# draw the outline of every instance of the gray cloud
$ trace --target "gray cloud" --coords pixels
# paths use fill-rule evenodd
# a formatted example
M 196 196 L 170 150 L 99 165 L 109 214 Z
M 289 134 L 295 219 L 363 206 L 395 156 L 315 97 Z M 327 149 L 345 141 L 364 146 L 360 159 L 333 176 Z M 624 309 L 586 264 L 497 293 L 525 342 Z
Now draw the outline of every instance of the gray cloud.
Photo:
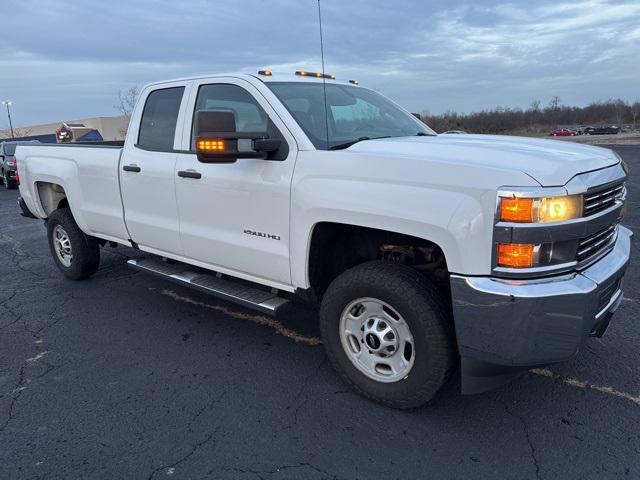
M 566 104 L 582 104 L 615 96 L 631 100 L 640 97 L 640 4 L 636 1 L 609 1 L 465 2 L 451 3 L 416 0 L 397 0 L 389 2 L 322 0 L 327 70 L 343 78 L 356 78 L 392 97 L 413 111 L 476 110 L 497 106 L 527 106 L 533 98 L 545 101 L 558 94 Z M 155 80 L 211 72 L 254 71 L 261 66 L 288 72 L 298 68 L 314 70 L 320 66 L 316 0 L 156 1 L 151 0 L 61 3 L 48 0 L 22 0 L 3 12 L 3 25 L 11 25 L 0 44 L 0 97 L 13 100 L 15 124 L 28 124 L 87 116 L 115 114 L 113 106 L 118 89 Z

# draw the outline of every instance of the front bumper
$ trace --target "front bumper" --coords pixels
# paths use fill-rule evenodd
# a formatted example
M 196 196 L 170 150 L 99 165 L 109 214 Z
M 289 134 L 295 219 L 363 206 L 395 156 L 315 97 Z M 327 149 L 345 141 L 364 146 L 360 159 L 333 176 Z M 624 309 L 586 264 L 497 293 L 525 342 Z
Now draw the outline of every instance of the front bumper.
M 613 250 L 599 261 L 582 271 L 556 277 L 534 280 L 511 280 L 483 277 L 450 276 L 454 319 L 462 367 L 462 393 L 478 393 L 496 387 L 512 378 L 515 374 L 532 367 L 568 360 L 578 352 L 588 336 L 602 336 L 612 314 L 622 301 L 622 279 L 629 262 L 633 232 L 620 226 L 617 240 Z

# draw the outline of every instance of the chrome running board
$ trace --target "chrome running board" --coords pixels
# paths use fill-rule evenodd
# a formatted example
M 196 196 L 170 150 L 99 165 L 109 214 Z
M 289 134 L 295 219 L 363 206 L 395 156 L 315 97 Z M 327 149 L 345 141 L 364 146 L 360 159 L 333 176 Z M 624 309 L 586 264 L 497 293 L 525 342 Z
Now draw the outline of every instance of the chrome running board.
M 288 304 L 289 300 L 285 299 L 270 291 L 246 285 L 247 282 L 229 280 L 221 278 L 214 273 L 205 273 L 206 271 L 190 265 L 178 262 L 166 262 L 159 258 L 149 258 L 145 259 L 128 259 L 128 265 L 137 270 L 145 272 L 187 287 L 192 288 L 224 300 L 271 315 L 275 315 L 279 309 Z

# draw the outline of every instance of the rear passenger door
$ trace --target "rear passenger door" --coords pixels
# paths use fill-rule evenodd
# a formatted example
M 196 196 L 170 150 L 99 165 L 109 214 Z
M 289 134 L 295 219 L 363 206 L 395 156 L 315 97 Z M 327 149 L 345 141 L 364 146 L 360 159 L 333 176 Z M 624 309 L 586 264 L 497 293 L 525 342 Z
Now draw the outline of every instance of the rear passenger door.
M 176 141 L 180 141 L 182 129 L 178 129 L 176 125 L 183 125 L 181 120 L 190 83 L 176 83 L 153 87 L 143 92 L 139 105 L 144 105 L 142 109 L 138 108 L 131 120 L 132 126 L 126 134 L 134 138 L 127 138 L 120 163 L 120 176 L 125 222 L 131 239 L 142 249 L 153 253 L 181 255 L 182 251 L 179 230 L 179 223 L 175 191 Z

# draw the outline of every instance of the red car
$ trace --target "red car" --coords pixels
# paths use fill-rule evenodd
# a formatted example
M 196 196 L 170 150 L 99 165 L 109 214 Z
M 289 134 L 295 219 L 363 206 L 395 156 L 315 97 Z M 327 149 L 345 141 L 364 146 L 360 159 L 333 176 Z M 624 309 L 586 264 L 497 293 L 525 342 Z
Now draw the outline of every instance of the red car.
M 578 135 L 578 132 L 569 129 L 563 128 L 559 129 L 556 129 L 550 132 L 548 136 L 574 136 Z

